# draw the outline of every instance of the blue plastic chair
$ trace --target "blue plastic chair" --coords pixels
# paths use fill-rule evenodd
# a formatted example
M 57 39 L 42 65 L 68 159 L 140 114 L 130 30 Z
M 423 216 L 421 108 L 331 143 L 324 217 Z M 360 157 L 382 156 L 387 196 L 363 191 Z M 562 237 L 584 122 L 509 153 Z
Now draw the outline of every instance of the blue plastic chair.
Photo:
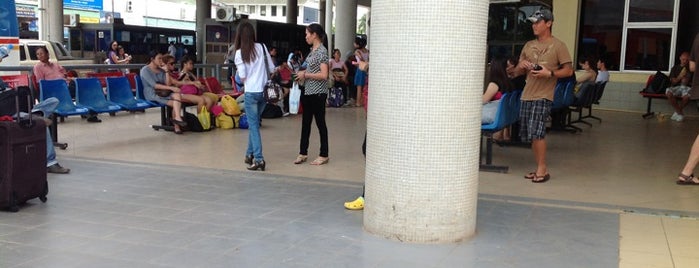
M 522 91 L 517 90 L 503 94 L 496 112 L 495 120 L 491 123 L 481 125 L 482 134 L 486 139 L 486 164 L 480 164 L 480 171 L 486 171 L 506 173 L 510 167 L 506 166 L 498 166 L 492 165 L 492 146 L 494 142 L 492 136 L 496 132 L 501 130 L 519 120 L 519 113 L 521 102 L 521 97 Z
M 74 104 L 68 88 L 68 85 L 64 79 L 58 79 L 54 80 L 42 80 L 38 81 L 40 92 L 40 102 L 53 96 L 59 100 L 59 104 L 55 110 L 52 119 L 53 123 L 50 127 L 51 135 L 55 145 L 62 149 L 67 147 L 67 143 L 58 143 L 58 133 L 57 129 L 58 123 L 57 116 L 64 117 L 75 115 L 87 115 L 91 112 L 89 108 L 81 105 Z
M 108 113 L 112 114 L 123 109 L 122 107 L 116 103 L 106 100 L 103 91 L 100 80 L 97 78 L 76 78 L 76 103 L 84 106 L 97 113 Z
M 134 98 L 129 82 L 127 77 L 106 77 L 107 89 L 107 100 L 115 103 L 122 107 L 123 109 L 131 111 L 144 110 L 153 107 L 150 102 L 143 100 L 139 100 Z
M 90 113 L 89 108 L 82 105 L 78 105 L 74 104 L 69 91 L 67 83 L 64 79 L 58 79 L 54 80 L 39 80 L 40 94 L 40 100 L 42 101 L 53 96 L 59 100 L 59 104 L 54 113 L 60 116 L 64 117 L 72 115 L 86 115 Z
M 582 131 L 582 129 L 572 125 L 570 117 L 569 108 L 575 101 L 574 89 L 575 81 L 573 80 L 566 80 L 562 81 L 560 79 L 556 86 L 554 92 L 554 98 L 551 109 L 553 114 L 555 110 L 563 110 L 562 112 L 565 116 L 565 125 L 558 128 L 552 128 L 552 130 L 560 130 L 567 131 L 573 133 L 578 131 Z

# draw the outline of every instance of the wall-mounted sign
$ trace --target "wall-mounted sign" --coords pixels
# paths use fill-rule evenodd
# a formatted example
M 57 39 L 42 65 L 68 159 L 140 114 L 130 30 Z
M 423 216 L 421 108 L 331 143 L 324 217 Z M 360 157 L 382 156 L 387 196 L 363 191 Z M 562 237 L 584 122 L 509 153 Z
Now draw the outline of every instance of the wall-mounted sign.
M 77 9 L 92 10 L 96 10 L 98 11 L 103 10 L 103 0 L 63 0 L 64 2 L 64 8 Z

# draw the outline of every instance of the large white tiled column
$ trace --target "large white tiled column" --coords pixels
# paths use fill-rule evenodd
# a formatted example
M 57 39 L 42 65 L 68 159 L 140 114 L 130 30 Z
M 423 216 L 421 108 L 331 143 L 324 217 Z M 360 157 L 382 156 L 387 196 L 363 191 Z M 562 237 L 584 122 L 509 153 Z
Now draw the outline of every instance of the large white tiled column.
M 343 61 L 348 56 L 347 53 L 354 50 L 353 43 L 356 35 L 357 19 L 357 0 L 341 0 L 336 2 L 335 27 L 335 47 L 341 50 Z
M 475 234 L 481 111 L 489 0 L 464 1 L 460 0 L 440 1 L 405 0 L 401 1 L 373 0 L 372 4 L 371 47 L 369 78 L 368 133 L 366 165 L 366 185 L 364 217 L 364 229 L 370 233 L 387 238 L 406 242 L 427 243 L 443 243 L 463 240 Z

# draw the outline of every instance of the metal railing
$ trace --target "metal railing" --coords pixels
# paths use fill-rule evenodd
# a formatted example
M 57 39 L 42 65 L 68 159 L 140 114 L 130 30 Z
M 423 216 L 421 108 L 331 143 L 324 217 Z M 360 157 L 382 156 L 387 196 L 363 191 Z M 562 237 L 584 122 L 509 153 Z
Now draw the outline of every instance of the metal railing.
M 217 78 L 223 84 L 229 84 L 229 78 L 227 72 L 227 68 L 235 68 L 235 64 L 194 64 L 195 74 L 199 77 L 208 77 L 212 76 Z M 81 64 L 79 65 L 61 65 L 67 70 L 76 70 L 79 74 L 83 74 L 93 72 L 107 72 L 111 70 L 118 69 L 140 70 L 145 64 L 120 64 L 116 65 L 98 64 Z M 31 76 L 33 73 L 33 66 L 0 66 L 0 72 L 16 72 L 27 73 Z M 34 89 L 32 83 L 30 83 L 30 87 Z

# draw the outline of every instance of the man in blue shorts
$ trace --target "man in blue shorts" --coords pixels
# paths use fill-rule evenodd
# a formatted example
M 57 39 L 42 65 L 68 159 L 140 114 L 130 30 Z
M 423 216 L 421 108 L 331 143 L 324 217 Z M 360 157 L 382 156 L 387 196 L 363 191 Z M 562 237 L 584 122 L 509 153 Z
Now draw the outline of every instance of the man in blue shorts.
M 566 45 L 552 35 L 551 28 L 553 21 L 553 15 L 551 11 L 546 9 L 541 9 L 533 14 L 528 18 L 532 23 L 532 29 L 536 39 L 527 42 L 522 50 L 516 71 L 525 71 L 527 75 L 526 84 L 521 98 L 520 119 L 520 136 L 523 142 L 531 141 L 537 167 L 535 171 L 529 173 L 524 176 L 535 183 L 547 182 L 550 178 L 546 163 L 545 123 L 550 114 L 557 78 L 573 75 L 572 60 Z

